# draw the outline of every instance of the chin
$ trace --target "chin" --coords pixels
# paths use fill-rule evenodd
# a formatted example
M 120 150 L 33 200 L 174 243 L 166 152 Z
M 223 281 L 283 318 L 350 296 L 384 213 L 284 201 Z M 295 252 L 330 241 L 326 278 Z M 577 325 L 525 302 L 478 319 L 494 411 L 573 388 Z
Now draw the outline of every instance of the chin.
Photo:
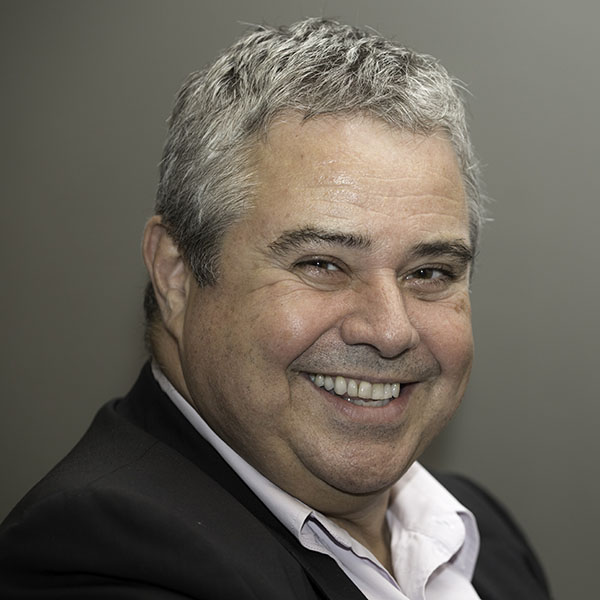
M 332 470 L 333 465 L 329 464 L 327 469 L 320 473 L 320 477 L 333 488 L 344 493 L 354 495 L 372 495 L 386 491 L 398 481 L 415 460 L 411 459 L 402 461 L 394 460 L 371 461 L 367 462 L 363 460 L 355 461 L 349 461 Z
M 385 492 L 389 489 L 398 481 L 405 471 L 401 471 L 392 477 L 366 477 L 360 473 L 344 477 L 332 478 L 327 482 L 335 489 L 346 494 L 359 496 L 374 495 Z
M 342 481 L 337 485 L 334 483 L 330 483 L 336 490 L 345 494 L 355 496 L 369 496 L 381 494 L 392 487 L 400 477 L 393 480 L 384 482 L 382 481 L 366 481 L 362 480 L 350 481 Z

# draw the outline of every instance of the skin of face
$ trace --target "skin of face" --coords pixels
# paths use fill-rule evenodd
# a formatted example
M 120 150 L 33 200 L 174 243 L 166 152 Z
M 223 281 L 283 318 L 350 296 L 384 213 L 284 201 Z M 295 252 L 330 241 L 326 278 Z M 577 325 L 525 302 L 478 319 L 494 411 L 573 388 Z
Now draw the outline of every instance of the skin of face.
M 167 343 L 162 365 L 171 381 L 211 426 L 234 449 L 275 484 L 332 518 L 368 527 L 374 514 L 381 515 L 374 536 L 379 534 L 389 490 L 453 415 L 464 393 L 473 359 L 469 291 L 470 248 L 467 206 L 460 171 L 450 143 L 442 133 L 426 137 L 399 131 L 367 116 L 301 118 L 291 114 L 273 124 L 255 155 L 255 206 L 224 235 L 220 277 L 216 286 L 199 287 L 165 234 L 155 233 L 154 253 L 171 253 L 162 267 L 165 283 L 158 294 L 172 350 Z M 358 406 L 315 385 L 310 374 L 339 375 L 361 381 L 402 384 L 400 396 L 382 407 Z

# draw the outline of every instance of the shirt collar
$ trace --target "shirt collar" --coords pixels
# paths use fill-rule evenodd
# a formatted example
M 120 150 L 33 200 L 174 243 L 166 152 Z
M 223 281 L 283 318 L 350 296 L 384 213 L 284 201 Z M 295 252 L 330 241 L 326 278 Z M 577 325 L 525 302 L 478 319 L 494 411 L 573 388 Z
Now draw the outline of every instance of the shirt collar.
M 443 563 L 451 563 L 454 569 L 468 580 L 472 579 L 479 551 L 479 533 L 474 515 L 465 507 L 424 468 L 419 463 L 414 463 L 393 488 L 391 501 L 388 513 L 392 535 L 392 552 L 395 557 L 403 556 L 405 570 L 407 559 L 414 562 L 414 570 L 409 567 L 409 571 L 429 569 L 428 565 L 435 570 Z M 424 544 L 414 544 L 415 537 L 424 539 Z M 408 547 L 412 549 L 409 557 L 404 549 Z

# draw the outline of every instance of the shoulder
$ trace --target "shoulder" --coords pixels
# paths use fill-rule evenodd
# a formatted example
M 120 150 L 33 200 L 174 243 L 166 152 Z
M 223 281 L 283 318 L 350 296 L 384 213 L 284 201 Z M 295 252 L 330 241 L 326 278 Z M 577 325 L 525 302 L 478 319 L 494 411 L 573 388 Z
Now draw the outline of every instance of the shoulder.
M 0 597 L 59 598 L 69 589 L 83 597 L 161 598 L 193 597 L 287 598 L 314 598 L 314 592 L 301 567 L 281 547 L 272 532 L 246 509 L 243 504 L 188 458 L 119 412 L 118 403 L 113 402 L 102 408 L 88 431 L 70 454 L 33 489 L 12 512 L 0 528 Z

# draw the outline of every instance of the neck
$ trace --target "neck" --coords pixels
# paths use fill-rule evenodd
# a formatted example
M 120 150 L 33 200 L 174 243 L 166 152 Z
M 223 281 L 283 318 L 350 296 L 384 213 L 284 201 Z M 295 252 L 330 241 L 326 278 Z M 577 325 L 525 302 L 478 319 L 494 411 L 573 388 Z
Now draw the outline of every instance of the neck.
M 368 549 L 382 564 L 393 577 L 394 573 L 391 554 L 391 536 L 386 517 L 390 493 L 386 492 L 378 495 L 373 501 L 357 510 L 343 514 L 331 514 L 327 515 L 331 520 L 344 529 L 355 539 Z

